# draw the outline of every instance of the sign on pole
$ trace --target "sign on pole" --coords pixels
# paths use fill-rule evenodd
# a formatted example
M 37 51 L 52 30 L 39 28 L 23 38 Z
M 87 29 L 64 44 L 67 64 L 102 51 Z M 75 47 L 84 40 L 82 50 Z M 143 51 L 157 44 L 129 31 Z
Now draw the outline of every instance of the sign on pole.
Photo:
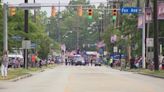
M 144 15 L 142 14 L 143 15 L 139 15 L 138 18 L 138 28 L 143 29 L 144 25 Z
M 31 41 L 29 40 L 23 40 L 22 43 L 22 48 L 25 49 L 31 49 Z
M 118 51 L 118 47 L 115 46 L 113 49 L 113 52 L 117 52 Z
M 141 8 L 137 7 L 121 7 L 120 9 L 120 13 L 125 14 L 137 14 L 141 12 Z
M 154 39 L 152 38 L 147 38 L 146 41 L 146 46 L 149 47 L 153 47 L 154 45 Z
M 19 7 L 25 10 L 36 9 L 40 9 L 41 8 L 41 4 L 39 3 L 20 3 L 18 7 Z
M 152 8 L 148 7 L 146 8 L 145 9 L 145 21 L 146 23 L 150 23 L 152 20 Z
M 162 1 L 158 1 L 158 19 L 163 20 L 164 20 L 164 2 Z

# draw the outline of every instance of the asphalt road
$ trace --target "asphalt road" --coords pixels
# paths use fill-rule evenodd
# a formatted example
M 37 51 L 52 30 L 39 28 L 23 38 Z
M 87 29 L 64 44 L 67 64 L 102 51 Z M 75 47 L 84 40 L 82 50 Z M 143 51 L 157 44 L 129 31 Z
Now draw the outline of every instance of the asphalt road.
M 34 75 L 34 76 L 24 79 L 20 80 L 16 82 L 12 82 L 0 81 L 0 92 L 164 92 L 164 79 L 155 78 L 147 76 L 132 73 L 128 72 L 125 72 L 108 68 L 104 66 L 99 67 L 91 66 L 66 66 L 62 65 L 60 66 L 55 67 L 57 68 L 47 70 L 43 72 Z

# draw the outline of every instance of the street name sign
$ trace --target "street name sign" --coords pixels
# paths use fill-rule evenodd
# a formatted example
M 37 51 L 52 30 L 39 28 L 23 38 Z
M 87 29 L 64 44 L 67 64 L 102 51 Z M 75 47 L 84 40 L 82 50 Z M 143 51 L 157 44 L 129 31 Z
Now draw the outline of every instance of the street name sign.
M 120 9 L 120 13 L 125 14 L 137 14 L 141 12 L 141 8 L 137 7 L 121 7 Z

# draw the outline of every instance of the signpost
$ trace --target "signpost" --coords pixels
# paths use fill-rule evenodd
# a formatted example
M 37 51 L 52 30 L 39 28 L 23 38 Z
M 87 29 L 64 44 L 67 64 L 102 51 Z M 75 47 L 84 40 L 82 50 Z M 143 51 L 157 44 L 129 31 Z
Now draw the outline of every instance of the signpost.
M 113 52 L 117 52 L 118 51 L 118 47 L 115 46 L 113 49 Z
M 141 8 L 137 7 L 121 7 L 120 9 L 120 13 L 125 14 L 137 14 L 141 12 L 142 11 Z
M 153 47 L 154 45 L 154 39 L 152 38 L 147 38 L 146 41 L 146 46 L 149 47 Z
M 22 48 L 25 49 L 31 49 L 31 41 L 29 40 L 23 40 L 22 43 Z
M 28 68 L 28 49 L 31 49 L 31 41 L 29 40 L 23 40 L 22 43 L 22 47 L 24 50 L 24 67 L 27 68 Z

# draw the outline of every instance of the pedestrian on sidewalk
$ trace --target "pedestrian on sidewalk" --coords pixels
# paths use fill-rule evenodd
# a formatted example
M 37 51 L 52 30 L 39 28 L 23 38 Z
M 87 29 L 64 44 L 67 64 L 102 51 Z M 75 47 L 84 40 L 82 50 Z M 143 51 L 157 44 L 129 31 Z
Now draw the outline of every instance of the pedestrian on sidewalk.
M 3 79 L 7 78 L 8 64 L 9 60 L 8 56 L 7 51 L 4 51 L 3 54 L 2 59 L 1 70 L 1 74 Z
M 134 69 L 135 68 L 136 70 L 135 61 L 135 57 L 132 57 L 130 60 L 130 69 Z
M 110 66 L 113 67 L 113 58 L 110 58 Z
M 164 57 L 162 60 L 162 70 L 164 70 Z
M 90 64 L 91 62 L 91 67 L 93 63 L 93 59 L 91 59 Z
M 125 59 L 121 59 L 121 70 L 124 70 L 126 67 L 126 60 Z

